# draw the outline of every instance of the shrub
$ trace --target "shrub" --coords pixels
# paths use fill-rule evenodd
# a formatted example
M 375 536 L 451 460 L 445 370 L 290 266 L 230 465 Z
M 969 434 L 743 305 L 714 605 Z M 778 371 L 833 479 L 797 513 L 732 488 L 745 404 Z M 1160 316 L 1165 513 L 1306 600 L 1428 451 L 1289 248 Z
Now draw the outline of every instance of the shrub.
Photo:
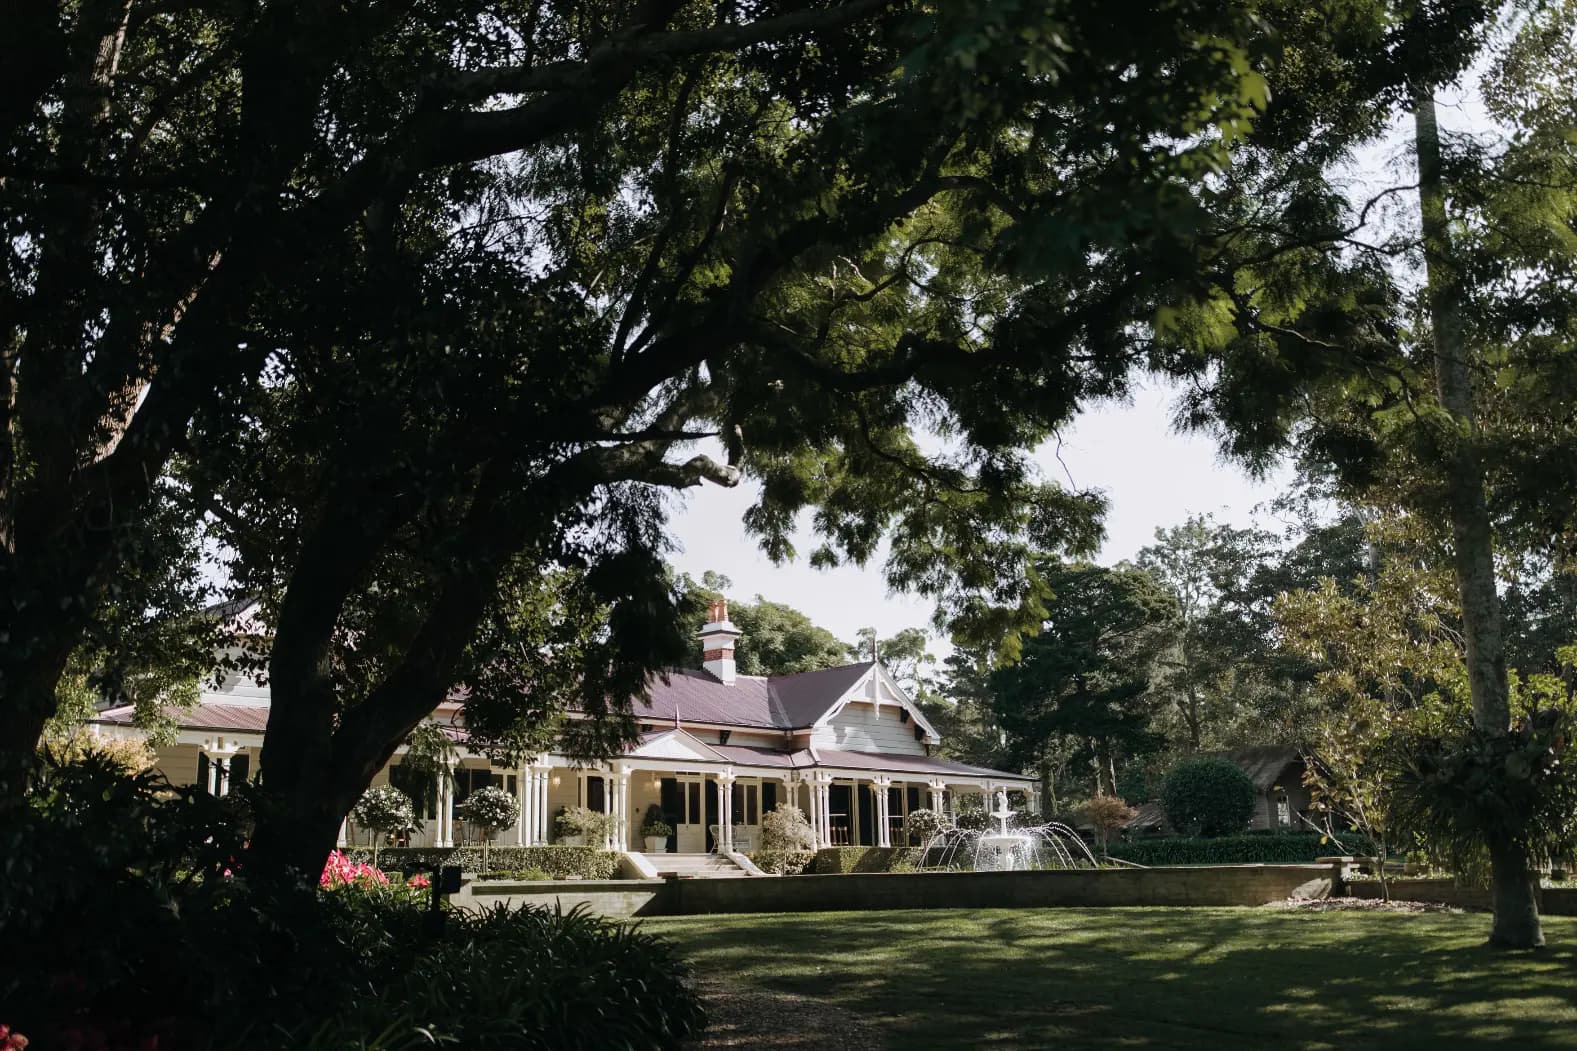
M 514 795 L 502 788 L 494 786 L 486 786 L 473 792 L 457 810 L 458 815 L 464 820 L 479 827 L 483 834 L 481 871 L 488 871 L 488 850 L 492 839 L 497 833 L 515 825 L 520 817 L 519 804 Z
M 442 935 L 428 930 L 420 887 L 386 886 L 358 867 L 371 851 L 334 859 L 335 870 L 354 874 L 327 894 L 312 885 L 248 881 L 235 809 L 197 789 L 173 788 L 153 774 L 126 775 L 100 757 L 45 773 L 23 807 L 0 826 L 8 879 L 0 910 L 7 953 L 21 965 L 0 969 L 1 1021 L 30 1036 L 36 1048 L 103 1047 L 211 1048 L 215 1051 L 271 1051 L 275 1048 L 576 1048 L 676 1046 L 701 1023 L 700 1007 L 665 944 L 616 923 L 538 909 L 478 916 L 454 910 Z M 524 848 L 570 857 L 618 859 L 607 852 L 569 848 Z M 417 851 L 395 850 L 416 870 Z
M 665 816 L 659 805 L 653 804 L 648 807 L 640 830 L 641 837 L 666 838 L 674 834 L 673 825 L 667 821 Z
M 574 806 L 561 809 L 554 817 L 554 833 L 556 838 L 565 838 L 577 836 L 584 837 L 587 844 L 599 845 L 604 842 L 613 829 L 613 820 L 611 816 L 582 806 Z
M 854 847 L 835 847 L 823 848 L 815 852 L 812 872 L 816 874 L 835 874 L 881 872 L 906 872 L 915 870 L 923 852 L 919 848 L 901 847 L 890 847 L 886 848 L 858 846 Z
M 673 1047 L 705 1026 L 704 1012 L 687 983 L 687 969 L 663 941 L 625 925 L 597 918 L 580 909 L 569 912 L 532 907 L 510 909 L 502 906 L 474 913 L 451 912 L 446 935 L 434 945 L 397 945 L 405 959 L 374 959 L 369 969 L 379 976 L 366 993 L 339 1016 L 276 1031 L 272 1045 L 328 1049 L 369 1046 L 373 1035 L 387 1034 L 376 1046 L 392 1046 L 396 1037 L 410 1040 L 395 1046 L 430 1046 L 537 1051 L 590 1051 L 613 1047 L 641 1049 Z M 310 1043 L 295 1040 L 310 1033 Z
M 955 816 L 954 823 L 955 827 L 962 830 L 981 831 L 985 830 L 990 822 L 990 818 L 983 809 L 966 809 L 958 812 Z
M 761 818 L 763 852 L 807 852 L 814 849 L 814 834 L 807 817 L 799 807 L 788 805 L 780 805 Z
M 1111 844 L 1105 853 L 1112 858 L 1147 866 L 1234 864 L 1286 864 L 1311 863 L 1321 857 L 1337 855 L 1369 856 L 1376 853 L 1375 843 L 1357 834 L 1343 835 L 1335 839 L 1311 833 L 1254 834 L 1220 837 L 1150 837 Z
M 359 825 L 372 831 L 373 863 L 377 863 L 378 851 L 382 841 L 386 836 L 416 827 L 414 807 L 409 797 L 392 785 L 370 787 L 352 809 L 352 815 Z
M 748 854 L 749 859 L 763 872 L 773 875 L 796 875 L 805 872 L 815 858 L 815 851 L 808 849 L 763 849 Z
M 1113 796 L 1097 796 L 1083 803 L 1080 809 L 1080 816 L 1094 828 L 1102 850 L 1106 850 L 1110 836 L 1124 827 L 1133 819 L 1137 812 L 1122 800 Z
M 1217 836 L 1240 832 L 1252 817 L 1255 800 L 1255 789 L 1248 775 L 1231 760 L 1215 757 L 1194 757 L 1181 761 L 1167 777 L 1162 791 L 1162 806 L 1173 827 L 1192 835 Z
M 949 825 L 944 817 L 931 809 L 922 808 L 911 811 L 905 820 L 904 827 L 905 834 L 923 845 Z
M 613 879 L 618 872 L 619 854 L 594 847 L 559 845 L 538 846 L 495 846 L 490 851 L 491 866 L 496 870 L 512 872 L 529 869 L 541 870 L 549 878 Z M 469 872 L 482 872 L 480 848 L 467 846 L 440 848 L 387 848 L 382 853 L 389 868 L 409 873 L 429 872 L 438 867 L 456 865 Z M 370 860 L 370 851 L 349 847 L 344 853 L 354 861 Z

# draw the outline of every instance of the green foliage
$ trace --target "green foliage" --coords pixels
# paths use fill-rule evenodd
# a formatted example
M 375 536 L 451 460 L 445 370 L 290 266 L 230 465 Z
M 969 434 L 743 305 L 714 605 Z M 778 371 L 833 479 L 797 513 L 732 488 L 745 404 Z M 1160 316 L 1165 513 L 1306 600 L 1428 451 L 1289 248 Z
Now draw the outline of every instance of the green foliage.
M 744 634 L 736 645 L 735 656 L 738 674 L 757 676 L 782 675 L 833 667 L 847 663 L 846 645 L 828 630 L 813 623 L 805 613 L 786 605 L 770 601 L 758 595 L 753 603 L 729 600 L 729 618 Z M 681 577 L 679 587 L 693 611 L 684 620 L 691 636 L 705 623 L 705 608 L 713 600 L 728 597 L 723 592 L 731 585 L 727 578 L 708 571 L 699 585 L 687 576 Z M 702 656 L 698 648 L 691 646 L 684 667 L 700 668 Z
M 1208 837 L 1228 835 L 1245 829 L 1252 815 L 1255 803 L 1254 784 L 1238 765 L 1224 758 L 1210 757 L 1195 757 L 1179 762 L 1168 775 L 1163 787 L 1161 802 L 1172 827 Z
M 764 872 L 773 875 L 797 875 L 805 872 L 816 858 L 816 852 L 808 849 L 764 849 L 747 854 L 752 863 Z
M 553 818 L 553 830 L 556 838 L 583 837 L 587 845 L 600 846 L 613 830 L 614 820 L 612 816 L 583 806 L 577 805 L 563 808 Z
M 445 936 L 435 944 L 399 946 L 410 955 L 397 966 L 375 958 L 370 968 L 380 978 L 369 993 L 335 1016 L 289 1027 L 311 1037 L 310 1048 L 347 1048 L 381 1034 L 389 1034 L 379 1046 L 406 1048 L 437 1046 L 535 1051 L 600 1051 L 605 1048 L 659 1049 L 673 1047 L 705 1026 L 704 1010 L 687 984 L 688 970 L 663 941 L 629 926 L 594 917 L 585 910 L 495 907 L 478 912 L 452 912 Z M 286 1037 L 283 1027 L 274 1031 L 276 1040 Z
M 1433 855 L 1449 861 L 1456 872 L 1475 868 L 1484 849 L 1506 851 L 1532 869 L 1553 857 L 1569 856 L 1577 846 L 1577 765 L 1566 761 L 1574 725 L 1571 713 L 1544 708 L 1521 717 L 1508 734 L 1493 734 L 1459 723 L 1455 733 L 1407 735 L 1400 740 L 1393 760 L 1398 764 L 1389 804 L 1396 831 L 1413 837 Z
M 620 855 L 595 847 L 546 845 L 542 846 L 497 846 L 490 849 L 489 860 L 494 871 L 540 870 L 555 879 L 575 878 L 601 880 L 616 878 Z M 387 868 L 407 873 L 430 873 L 433 868 L 458 865 L 466 872 L 484 872 L 480 847 L 465 846 L 444 848 L 400 847 L 383 849 L 380 857 Z M 357 848 L 348 848 L 343 852 L 354 861 L 371 861 L 370 852 Z
M 771 852 L 802 852 L 811 850 L 814 843 L 814 833 L 804 812 L 796 806 L 781 804 L 761 818 L 761 841 L 763 850 Z
M 674 831 L 673 825 L 667 821 L 663 811 L 658 804 L 653 804 L 647 808 L 640 830 L 640 836 L 653 838 L 660 837 L 665 838 L 673 835 Z
M 1286 864 L 1311 863 L 1320 857 L 1339 856 L 1375 856 L 1378 852 L 1375 842 L 1357 834 L 1343 834 L 1334 838 L 1315 833 L 1251 834 L 1207 837 L 1147 837 L 1109 843 L 1106 853 L 1111 857 L 1150 867 L 1182 865 L 1251 864 Z
M 1069 759 L 1097 771 L 1102 791 L 1112 791 L 1111 772 L 1117 754 L 1140 755 L 1156 750 L 1163 741 L 1151 726 L 1157 705 L 1151 686 L 1159 655 L 1170 644 L 1177 616 L 1176 601 L 1146 573 L 1130 568 L 1109 568 L 1086 564 L 1042 563 L 1036 574 L 1053 592 L 1045 602 L 1041 631 L 1025 643 L 1021 660 L 993 672 L 990 681 L 994 716 L 1006 734 L 1013 767 L 1035 765 L 1060 741 L 1076 742 Z
M 415 812 L 409 797 L 392 785 L 373 786 L 365 792 L 352 809 L 352 814 L 358 825 L 373 832 L 373 864 L 377 866 L 379 850 L 386 836 L 416 827 Z
M 483 829 L 485 834 L 490 837 L 515 825 L 520 817 L 520 808 L 517 798 L 505 789 L 497 786 L 486 786 L 472 792 L 456 810 L 457 815 L 462 819 Z
M 918 848 L 904 847 L 878 847 L 848 846 L 822 848 L 816 851 L 810 872 L 814 874 L 834 874 L 880 872 L 906 872 L 915 870 L 922 853 Z
M 909 812 L 904 821 L 904 833 L 922 845 L 949 825 L 944 816 L 927 808 L 919 808 Z

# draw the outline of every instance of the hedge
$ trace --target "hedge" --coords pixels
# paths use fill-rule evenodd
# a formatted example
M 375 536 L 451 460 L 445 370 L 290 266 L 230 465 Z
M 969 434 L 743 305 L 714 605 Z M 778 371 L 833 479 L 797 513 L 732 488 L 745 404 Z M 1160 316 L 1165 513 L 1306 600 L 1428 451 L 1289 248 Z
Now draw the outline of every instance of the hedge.
M 612 879 L 618 873 L 619 853 L 588 847 L 548 845 L 544 846 L 493 846 L 489 852 L 489 868 L 493 871 L 509 871 L 540 870 L 552 878 Z M 437 866 L 458 865 L 466 872 L 480 872 L 481 850 L 478 845 L 446 848 L 392 847 L 380 850 L 380 864 L 385 870 L 408 873 L 427 872 Z M 346 848 L 344 852 L 353 860 L 370 862 L 372 852 L 366 848 Z
M 815 852 L 808 850 L 760 850 L 748 854 L 749 859 L 763 872 L 774 875 L 794 875 L 803 873 L 815 858 Z
M 1361 835 L 1354 834 L 1332 839 L 1311 833 L 1252 834 L 1218 837 L 1154 837 L 1110 844 L 1109 857 L 1151 867 L 1178 865 L 1310 863 L 1321 857 L 1344 855 L 1371 856 L 1378 850 L 1374 843 Z
M 830 874 L 913 871 L 921 852 L 920 848 L 904 847 L 881 848 L 877 847 L 851 846 L 822 848 L 816 852 L 811 871 L 816 874 Z

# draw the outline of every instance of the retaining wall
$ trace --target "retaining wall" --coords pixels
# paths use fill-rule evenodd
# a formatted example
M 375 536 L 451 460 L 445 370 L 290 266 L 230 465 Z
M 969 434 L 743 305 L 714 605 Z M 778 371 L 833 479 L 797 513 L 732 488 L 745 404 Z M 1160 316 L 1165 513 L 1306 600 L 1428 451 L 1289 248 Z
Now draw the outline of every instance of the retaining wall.
M 573 906 L 580 903 L 603 915 L 622 916 L 937 908 L 1004 908 L 1175 906 L 1256 906 L 1293 896 L 1324 896 L 1330 891 L 1333 868 L 1327 865 L 1240 865 L 1073 871 L 938 873 L 883 873 L 744 878 L 599 881 L 495 882 L 468 884 L 453 900 L 463 907 L 495 903 Z
M 1390 881 L 1391 897 L 1396 900 L 1438 902 L 1463 908 L 1488 911 L 1493 907 L 1488 889 L 1458 886 L 1449 878 L 1408 879 L 1398 878 Z M 1577 888 L 1541 888 L 1536 893 L 1541 914 L 1562 916 L 1577 915 Z M 1345 893 L 1352 898 L 1381 899 L 1381 890 L 1377 880 L 1345 881 Z

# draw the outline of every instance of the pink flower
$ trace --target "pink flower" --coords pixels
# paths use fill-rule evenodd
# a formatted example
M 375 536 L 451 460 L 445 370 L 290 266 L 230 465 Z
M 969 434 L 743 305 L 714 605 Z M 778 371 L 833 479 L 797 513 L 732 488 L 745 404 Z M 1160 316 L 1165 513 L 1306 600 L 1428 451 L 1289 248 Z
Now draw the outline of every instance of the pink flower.
M 430 887 L 430 881 L 424 876 L 418 874 L 411 877 L 407 882 L 407 886 L 419 889 L 424 889 Z

